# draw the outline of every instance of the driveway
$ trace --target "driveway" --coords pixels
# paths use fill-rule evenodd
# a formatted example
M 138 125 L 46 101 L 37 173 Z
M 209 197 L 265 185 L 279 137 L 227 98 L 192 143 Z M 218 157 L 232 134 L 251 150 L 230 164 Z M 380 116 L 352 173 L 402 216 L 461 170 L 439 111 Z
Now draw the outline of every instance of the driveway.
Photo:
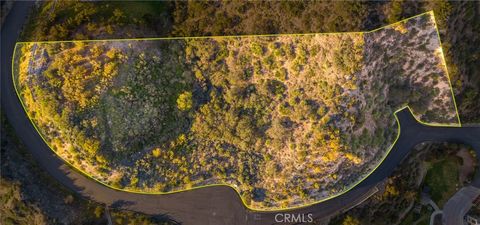
M 463 219 L 465 215 L 469 210 L 472 206 L 472 202 L 480 195 L 480 189 L 473 186 L 468 186 L 462 188 L 452 197 L 448 200 L 443 209 L 443 219 L 444 225 L 459 225 L 464 224 Z

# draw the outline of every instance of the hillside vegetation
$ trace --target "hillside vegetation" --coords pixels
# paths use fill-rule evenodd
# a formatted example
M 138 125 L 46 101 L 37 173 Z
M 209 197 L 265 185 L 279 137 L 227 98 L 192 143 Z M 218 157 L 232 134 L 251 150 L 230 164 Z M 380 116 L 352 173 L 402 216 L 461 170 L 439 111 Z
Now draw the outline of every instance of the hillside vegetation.
M 246 204 L 257 209 L 272 209 L 304 205 L 338 194 L 357 182 L 376 166 L 384 156 L 398 134 L 394 111 L 406 105 L 410 106 L 419 120 L 430 123 L 456 125 L 458 120 L 432 15 L 428 13 L 374 32 L 359 33 L 197 38 L 155 40 L 46 43 L 22 43 L 17 45 L 14 63 L 16 86 L 30 116 L 53 150 L 69 162 L 99 180 L 117 188 L 150 192 L 167 192 L 212 184 L 230 184 L 238 190 Z
M 70 1 L 59 4 L 55 1 L 43 1 L 34 12 L 23 35 L 24 41 L 40 41 L 75 40 L 121 38 L 224 35 L 337 32 L 370 30 L 412 16 L 431 10 L 435 11 L 435 18 L 439 28 L 448 68 L 462 123 L 478 123 L 480 119 L 480 105 L 477 100 L 480 92 L 480 64 L 478 63 L 480 39 L 480 24 L 478 4 L 472 1 L 455 1 L 437 0 L 415 1 L 396 0 L 384 1 L 300 1 L 279 2 L 273 1 L 233 1 L 208 2 L 190 1 L 163 2 L 141 1 L 119 3 L 115 2 Z

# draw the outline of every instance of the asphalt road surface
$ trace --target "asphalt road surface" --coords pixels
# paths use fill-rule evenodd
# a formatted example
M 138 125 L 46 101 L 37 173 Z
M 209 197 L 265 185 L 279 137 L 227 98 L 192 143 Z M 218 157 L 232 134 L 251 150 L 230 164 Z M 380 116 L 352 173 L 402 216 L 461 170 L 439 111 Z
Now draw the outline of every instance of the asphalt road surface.
M 316 219 L 327 218 L 341 211 L 346 210 L 364 200 L 376 185 L 391 174 L 399 163 L 403 160 L 414 146 L 425 141 L 450 142 L 464 143 L 473 146 L 480 158 L 480 127 L 464 127 L 460 128 L 446 127 L 430 127 L 419 124 L 406 109 L 397 113 L 401 126 L 401 133 L 397 142 L 385 160 L 371 175 L 352 190 L 340 196 L 327 201 L 299 209 L 280 212 L 253 212 L 245 208 L 236 192 L 229 187 L 225 186 L 203 188 L 191 191 L 165 195 L 136 194 L 113 190 L 86 177 L 68 166 L 50 150 L 31 124 L 18 99 L 14 89 L 11 74 L 11 61 L 14 47 L 19 33 L 33 3 L 29 2 L 16 2 L 8 16 L 1 31 L 1 106 L 17 135 L 23 142 L 32 155 L 47 172 L 65 186 L 84 197 L 114 208 L 122 208 L 155 215 L 168 215 L 177 221 L 187 225 L 258 225 L 279 224 L 301 224 L 297 222 L 285 222 L 286 214 L 299 216 L 306 221 L 311 217 Z
M 472 206 L 475 198 L 480 195 L 480 189 L 473 186 L 468 186 L 462 188 L 451 197 L 446 203 L 443 208 L 443 219 L 445 225 L 459 225 L 463 224 L 464 216 Z

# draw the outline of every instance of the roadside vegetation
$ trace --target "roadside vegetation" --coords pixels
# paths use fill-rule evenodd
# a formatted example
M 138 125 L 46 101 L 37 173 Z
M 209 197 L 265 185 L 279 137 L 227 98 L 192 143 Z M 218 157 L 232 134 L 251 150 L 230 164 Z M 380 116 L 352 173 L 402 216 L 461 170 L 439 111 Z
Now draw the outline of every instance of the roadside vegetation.
M 46 224 L 46 219 L 45 217 L 37 206 L 24 201 L 22 201 L 19 184 L 17 183 L 11 183 L 6 181 L 2 179 L 0 183 L 0 203 L 3 205 L 0 209 L 1 215 L 0 222 L 7 225 L 20 224 Z
M 376 165 L 392 144 L 397 134 L 394 111 L 408 104 L 417 118 L 425 122 L 441 124 L 457 124 L 457 119 L 432 15 L 424 14 L 404 22 L 370 33 L 287 35 L 264 37 L 222 37 L 195 39 L 45 43 L 22 43 L 17 45 L 14 63 L 15 82 L 29 114 L 51 147 L 67 161 L 99 180 L 117 188 L 153 192 L 167 192 L 211 184 L 231 184 L 239 190 L 246 204 L 256 208 L 283 208 L 306 204 L 340 193 L 360 179 Z
M 32 159 L 20 140 L 15 136 L 11 126 L 8 123 L 3 112 L 0 117 L 1 119 L 1 155 L 0 202 L 0 224 L 4 225 L 25 224 L 33 224 L 37 225 L 48 224 L 107 224 L 107 219 L 104 213 L 104 206 L 79 197 L 72 193 L 44 172 L 38 166 L 34 159 Z M 119 225 L 128 224 L 146 224 L 150 225 L 155 224 L 161 225 L 176 224 L 170 221 L 165 217 L 154 217 L 130 211 L 109 209 L 113 224 Z
M 372 224 L 370 225 L 393 224 L 407 225 L 416 224 L 430 224 L 430 215 L 435 211 L 430 205 L 422 202 L 422 195 L 432 199 L 441 210 L 444 203 L 458 190 L 462 187 L 469 184 L 472 180 L 478 164 L 475 153 L 471 147 L 463 145 L 451 144 L 435 144 L 427 143 L 416 146 L 407 158 L 401 163 L 396 171 L 381 184 L 378 185 L 379 191 L 374 195 L 360 205 L 332 219 L 331 225 L 343 224 L 348 225 L 352 221 L 358 222 L 353 224 Z
M 430 207 L 422 207 L 420 210 L 420 212 L 413 212 L 413 210 L 409 213 L 407 215 L 404 220 L 399 224 L 401 225 L 410 225 L 414 224 L 419 225 L 430 225 L 430 220 L 431 214 L 435 211 Z

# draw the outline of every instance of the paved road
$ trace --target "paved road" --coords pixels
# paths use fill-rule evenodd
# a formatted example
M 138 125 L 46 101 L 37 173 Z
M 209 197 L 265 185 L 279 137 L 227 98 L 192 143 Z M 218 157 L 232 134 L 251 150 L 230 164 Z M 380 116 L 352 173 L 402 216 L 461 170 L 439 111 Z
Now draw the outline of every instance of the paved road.
M 228 187 L 209 187 L 186 192 L 164 195 L 155 195 L 135 194 L 113 190 L 89 179 L 65 165 L 63 161 L 56 156 L 43 141 L 28 119 L 17 97 L 12 84 L 11 71 L 11 60 L 13 49 L 23 22 L 32 3 L 28 2 L 16 2 L 1 31 L 1 105 L 9 121 L 17 134 L 34 157 L 44 169 L 60 182 L 83 197 L 118 208 L 122 208 L 152 214 L 166 214 L 187 225 L 257 225 L 280 224 L 293 224 L 291 223 L 276 223 L 274 218 L 281 219 L 282 217 L 273 212 L 251 212 L 244 207 L 235 191 Z M 427 127 L 416 122 L 408 110 L 401 110 L 397 115 L 401 124 L 401 134 L 396 144 L 384 162 L 364 181 L 347 193 L 322 203 L 299 209 L 283 212 L 290 214 L 305 214 L 304 219 L 308 218 L 307 214 L 311 213 L 314 218 L 326 218 L 340 211 L 346 210 L 364 199 L 376 185 L 391 174 L 396 167 L 416 144 L 426 141 L 448 141 L 469 144 L 475 148 L 480 157 L 480 127 L 451 128 L 447 127 Z
M 443 209 L 443 221 L 445 225 L 456 225 L 463 224 L 463 218 L 464 216 L 472 206 L 472 201 L 480 195 L 480 189 L 473 186 L 468 186 L 462 188 L 453 196 L 447 201 Z

